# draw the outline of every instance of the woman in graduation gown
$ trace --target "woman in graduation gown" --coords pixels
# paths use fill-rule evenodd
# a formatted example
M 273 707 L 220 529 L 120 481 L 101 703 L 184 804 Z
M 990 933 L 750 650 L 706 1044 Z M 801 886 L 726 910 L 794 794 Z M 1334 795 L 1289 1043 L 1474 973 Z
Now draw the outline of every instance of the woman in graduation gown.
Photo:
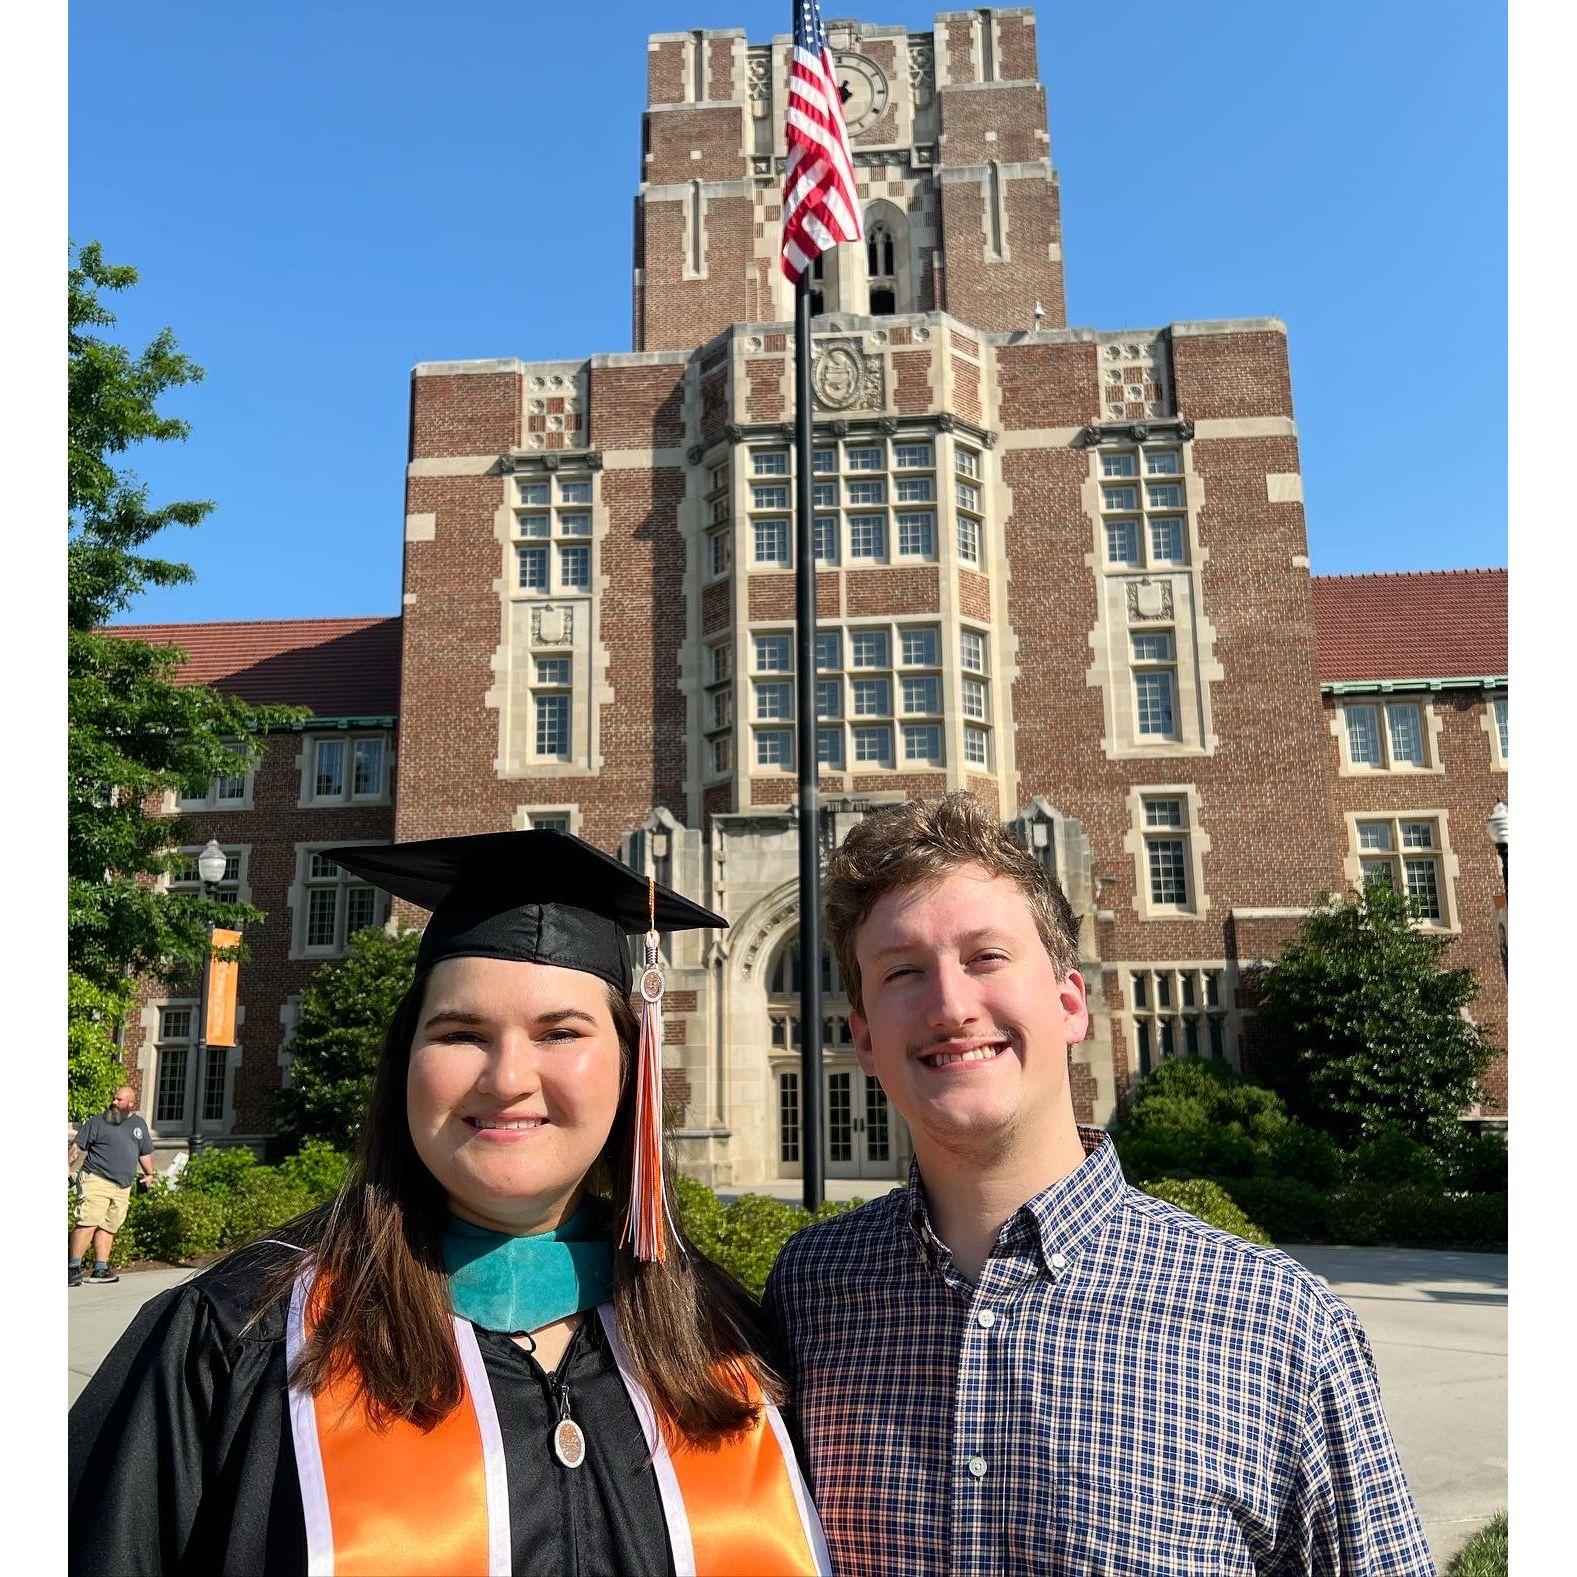
M 681 1239 L 661 1160 L 659 931 L 727 923 L 569 835 L 542 830 L 333 851 L 344 868 L 431 910 L 412 985 L 389 1027 L 350 1184 L 333 1202 L 148 1303 L 71 1409 L 71 1571 L 97 1574 L 404 1573 L 617 1574 L 796 1574 L 829 1571 L 823 1537 L 775 1404 L 783 1389 L 764 1356 L 750 1298 Z M 629 935 L 646 933 L 636 1012 Z

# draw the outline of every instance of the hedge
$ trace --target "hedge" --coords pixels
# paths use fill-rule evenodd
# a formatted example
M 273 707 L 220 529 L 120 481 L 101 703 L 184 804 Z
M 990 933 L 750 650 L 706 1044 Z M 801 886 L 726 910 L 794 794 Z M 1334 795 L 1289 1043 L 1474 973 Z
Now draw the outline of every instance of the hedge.
M 134 1188 L 125 1225 L 116 1236 L 111 1256 L 112 1267 L 143 1259 L 185 1264 L 260 1236 L 332 1197 L 344 1182 L 349 1158 L 321 1141 L 311 1141 L 278 1166 L 265 1166 L 245 1147 L 210 1148 L 197 1154 L 174 1180 L 160 1176 L 150 1189 Z
M 1210 1225 L 1257 1244 L 1270 1244 L 1273 1240 L 1244 1213 L 1220 1184 L 1207 1179 L 1164 1179 L 1143 1185 L 1143 1192 L 1180 1208 Z
M 1508 1193 L 1452 1193 L 1422 1184 L 1355 1183 L 1327 1191 L 1286 1178 L 1217 1178 L 1239 1208 L 1262 1226 L 1274 1242 L 1320 1242 L 1360 1246 L 1378 1245 L 1470 1251 L 1506 1252 Z

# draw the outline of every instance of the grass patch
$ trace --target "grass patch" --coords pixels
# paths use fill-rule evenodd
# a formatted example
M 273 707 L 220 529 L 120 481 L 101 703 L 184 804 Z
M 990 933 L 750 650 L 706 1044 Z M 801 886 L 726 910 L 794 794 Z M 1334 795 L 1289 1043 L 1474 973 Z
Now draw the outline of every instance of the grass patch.
M 1446 1577 L 1506 1577 L 1508 1569 L 1508 1514 L 1503 1512 L 1499 1514 L 1469 1542 L 1447 1568 Z

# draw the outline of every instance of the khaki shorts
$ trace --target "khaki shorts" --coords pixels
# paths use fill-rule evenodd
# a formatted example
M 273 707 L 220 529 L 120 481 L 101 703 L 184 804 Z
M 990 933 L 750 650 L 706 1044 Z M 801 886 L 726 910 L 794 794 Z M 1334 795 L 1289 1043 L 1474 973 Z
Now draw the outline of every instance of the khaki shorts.
M 100 1228 L 113 1235 L 124 1225 L 128 1210 L 131 1188 L 118 1186 L 101 1176 L 83 1171 L 81 1175 L 81 1190 L 76 1209 L 76 1223 L 78 1227 Z

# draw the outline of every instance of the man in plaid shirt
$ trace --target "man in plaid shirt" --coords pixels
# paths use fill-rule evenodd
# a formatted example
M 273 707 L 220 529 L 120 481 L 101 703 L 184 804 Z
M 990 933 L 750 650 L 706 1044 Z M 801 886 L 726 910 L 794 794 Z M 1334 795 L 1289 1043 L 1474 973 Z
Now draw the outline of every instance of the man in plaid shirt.
M 1370 1349 L 1352 1310 L 1280 1251 L 1251 1245 L 1126 1186 L 1109 1138 L 1074 1123 L 1067 1051 L 1089 1028 L 1075 920 L 1057 883 L 966 793 L 877 813 L 853 830 L 832 861 L 824 885 L 829 934 L 849 989 L 856 1054 L 909 1124 L 917 1153 L 908 1188 L 792 1238 L 767 1284 L 766 1307 L 789 1355 L 805 1457 L 839 1574 L 1058 1574 L 1400 1574 L 1435 1577 L 1435 1568 L 1384 1418 Z

